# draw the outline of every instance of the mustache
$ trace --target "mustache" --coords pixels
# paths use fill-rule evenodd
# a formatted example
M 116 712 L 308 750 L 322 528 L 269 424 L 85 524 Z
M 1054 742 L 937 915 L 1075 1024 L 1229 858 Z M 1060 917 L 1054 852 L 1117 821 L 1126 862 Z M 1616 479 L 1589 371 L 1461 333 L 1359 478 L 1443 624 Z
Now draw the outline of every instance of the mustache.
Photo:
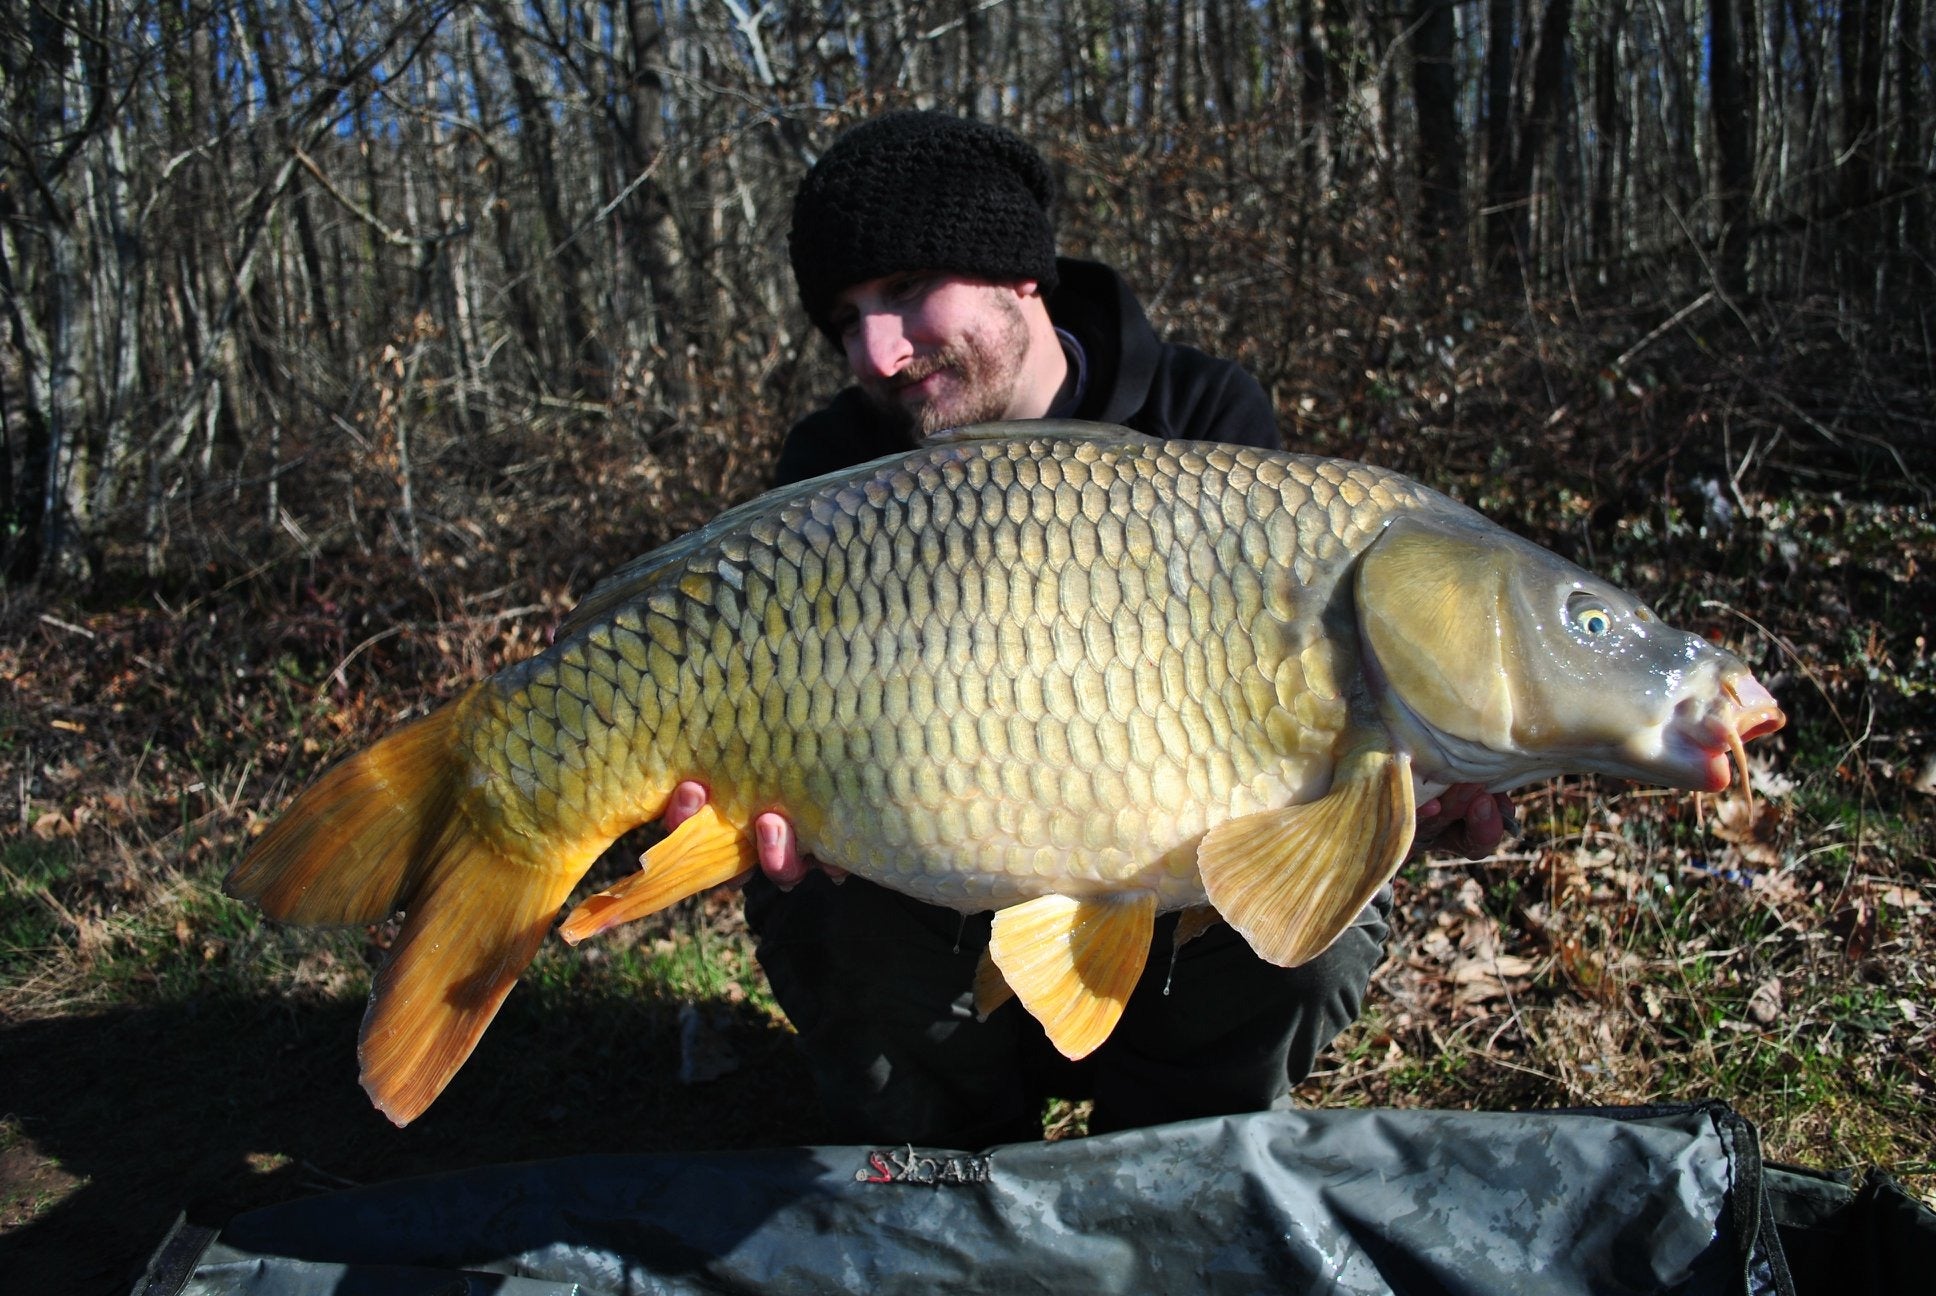
M 943 370 L 960 366 L 962 358 L 955 349 L 950 348 L 912 362 L 881 385 L 889 393 L 914 385 Z

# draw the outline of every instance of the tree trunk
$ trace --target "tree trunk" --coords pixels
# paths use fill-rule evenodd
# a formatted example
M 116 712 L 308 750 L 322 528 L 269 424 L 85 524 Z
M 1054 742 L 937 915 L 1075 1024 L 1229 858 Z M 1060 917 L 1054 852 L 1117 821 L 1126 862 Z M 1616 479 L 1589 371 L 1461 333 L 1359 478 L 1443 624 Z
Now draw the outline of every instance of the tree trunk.
M 1735 0 L 1709 0 L 1709 72 L 1712 122 L 1715 147 L 1714 188 L 1719 231 L 1715 268 L 1721 290 L 1734 296 L 1746 289 L 1748 200 L 1752 177 L 1752 144 L 1747 116 L 1747 104 L 1738 49 Z
M 1518 266 L 1514 246 L 1516 196 L 1511 191 L 1515 115 L 1514 77 L 1516 0 L 1488 0 L 1485 97 L 1484 103 L 1485 143 L 1486 211 L 1484 224 L 1487 274 L 1494 279 L 1509 273 L 1516 281 Z
M 600 344 L 584 295 L 589 276 L 589 261 L 583 248 L 574 240 L 572 224 L 566 215 L 558 176 L 559 154 L 552 123 L 550 102 L 541 96 L 529 69 L 517 24 L 502 0 L 490 0 L 483 8 L 496 36 L 519 117 L 518 145 L 525 169 L 536 185 L 539 212 L 546 237 L 545 259 L 555 265 L 566 337 L 567 375 L 564 390 L 592 400 L 603 399 L 609 385 L 610 361 Z
M 1434 260 L 1442 265 L 1457 247 L 1456 236 L 1463 226 L 1463 192 L 1464 144 L 1458 116 L 1458 88 L 1455 54 L 1456 24 L 1453 0 L 1418 0 L 1413 20 L 1413 88 L 1419 130 L 1420 234 L 1434 251 Z
M 1516 137 L 1500 203 L 1506 215 L 1507 245 L 1496 247 L 1493 268 L 1503 286 L 1518 288 L 1524 270 L 1533 269 L 1530 233 L 1534 172 L 1556 121 L 1564 90 L 1567 36 L 1571 13 L 1571 0 L 1548 0 L 1532 59 L 1532 88 L 1529 106 Z
M 1607 7 L 1604 26 L 1600 29 L 1594 66 L 1594 156 L 1589 218 L 1589 251 L 1604 283 L 1611 272 L 1611 264 L 1621 251 L 1616 230 L 1616 190 L 1618 169 L 1628 131 L 1628 120 L 1618 93 L 1627 5 L 1621 0 L 1613 0 Z

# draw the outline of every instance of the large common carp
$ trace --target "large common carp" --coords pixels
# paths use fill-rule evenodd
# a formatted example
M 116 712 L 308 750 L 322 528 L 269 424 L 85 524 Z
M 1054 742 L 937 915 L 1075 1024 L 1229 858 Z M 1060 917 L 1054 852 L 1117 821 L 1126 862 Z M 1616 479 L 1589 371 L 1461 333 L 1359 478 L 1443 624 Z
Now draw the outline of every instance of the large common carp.
M 1784 723 L 1773 699 L 1734 655 L 1660 622 L 1635 598 L 1407 478 L 1362 464 L 1205 443 L 1157 442 L 1120 429 L 1036 422 L 975 428 L 914 452 L 771 492 L 623 568 L 589 595 L 543 654 L 506 669 L 324 774 L 229 875 L 228 889 L 282 920 L 360 924 L 407 915 L 376 980 L 359 1046 L 364 1087 L 399 1125 L 422 1113 L 464 1061 L 585 871 L 621 832 L 659 817 L 682 779 L 705 782 L 711 801 L 646 855 L 641 872 L 579 905 L 563 929 L 574 940 L 731 879 L 753 865 L 748 826 L 767 809 L 790 815 L 803 850 L 909 895 L 966 911 L 995 910 L 984 1002 L 1008 985 L 1063 1052 L 1079 1058 L 1107 1038 L 1147 958 L 1155 913 L 1208 904 L 1269 961 L 1294 966 L 1325 950 L 1401 863 L 1412 841 L 1415 799 L 1460 781 L 1502 790 L 1559 772 L 1598 772 L 1709 792 L 1728 787 L 1742 742 Z

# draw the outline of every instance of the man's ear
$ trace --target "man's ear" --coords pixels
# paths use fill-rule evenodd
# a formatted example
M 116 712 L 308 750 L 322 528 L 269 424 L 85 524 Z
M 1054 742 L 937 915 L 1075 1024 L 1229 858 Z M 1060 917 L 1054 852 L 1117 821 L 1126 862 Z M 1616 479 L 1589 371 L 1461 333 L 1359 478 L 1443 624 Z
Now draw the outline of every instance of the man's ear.
M 1010 285 L 1019 297 L 1041 296 L 1039 280 L 1021 280 Z

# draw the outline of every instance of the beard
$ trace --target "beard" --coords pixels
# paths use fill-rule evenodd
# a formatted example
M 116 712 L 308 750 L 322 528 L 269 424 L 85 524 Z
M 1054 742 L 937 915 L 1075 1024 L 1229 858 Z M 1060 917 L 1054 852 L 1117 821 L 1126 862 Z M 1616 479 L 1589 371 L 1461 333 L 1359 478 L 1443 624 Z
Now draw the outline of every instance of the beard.
M 987 293 L 990 310 L 987 320 L 935 352 L 917 358 L 886 383 L 862 382 L 862 393 L 890 423 L 916 440 L 950 428 L 1003 419 L 1013 403 L 1029 344 L 1028 326 L 1016 302 L 992 289 Z M 938 374 L 939 386 L 933 393 L 911 395 L 912 386 Z

